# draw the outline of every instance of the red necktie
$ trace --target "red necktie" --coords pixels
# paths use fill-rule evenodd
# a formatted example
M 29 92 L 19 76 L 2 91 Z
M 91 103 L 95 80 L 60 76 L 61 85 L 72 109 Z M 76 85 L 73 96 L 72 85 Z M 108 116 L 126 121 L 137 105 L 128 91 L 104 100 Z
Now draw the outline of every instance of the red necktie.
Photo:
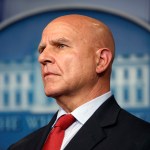
M 68 115 L 64 115 L 59 118 L 54 127 L 50 133 L 44 145 L 43 150 L 60 150 L 64 136 L 65 131 L 74 121 L 75 123 L 75 119 L 74 116 L 70 115 L 72 114 L 66 114 Z

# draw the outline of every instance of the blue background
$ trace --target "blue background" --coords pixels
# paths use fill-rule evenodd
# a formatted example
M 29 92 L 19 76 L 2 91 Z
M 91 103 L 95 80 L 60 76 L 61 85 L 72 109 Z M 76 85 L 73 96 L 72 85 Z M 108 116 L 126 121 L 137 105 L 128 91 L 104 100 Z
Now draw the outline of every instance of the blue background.
M 30 55 L 34 57 L 34 55 L 37 50 L 38 45 L 40 41 L 42 31 L 45 26 L 53 19 L 60 16 L 72 13 L 75 14 L 81 14 L 93 17 L 102 21 L 109 26 L 113 33 L 116 43 L 116 55 L 120 54 L 123 55 L 127 55 L 132 53 L 140 55 L 144 53 L 149 54 L 150 48 L 150 32 L 146 29 L 133 21 L 123 17 L 108 12 L 104 12 L 99 10 L 77 9 L 62 9 L 64 10 L 47 11 L 24 17 L 23 18 L 9 24 L 2 29 L 0 35 L 0 61 L 4 61 L 8 62 L 14 60 L 21 61 L 25 56 Z M 13 143 L 27 134 L 40 127 L 44 125 L 39 121 L 38 125 L 30 129 L 28 128 L 26 123 L 25 118 L 30 117 L 36 116 L 37 121 L 41 116 L 45 116 L 46 119 L 49 120 L 53 114 L 38 114 L 33 114 L 29 112 L 9 112 L 9 109 L 7 113 L 0 112 L 0 118 L 13 117 L 17 117 L 18 123 L 18 129 L 8 131 L 4 130 L 0 130 L 0 149 L 3 150 L 7 148 L 11 143 Z M 144 113 L 148 113 L 149 115 L 150 108 L 144 109 L 146 110 L 141 109 L 135 110 L 127 110 L 133 113 L 137 112 L 145 112 L 139 116 L 146 120 Z

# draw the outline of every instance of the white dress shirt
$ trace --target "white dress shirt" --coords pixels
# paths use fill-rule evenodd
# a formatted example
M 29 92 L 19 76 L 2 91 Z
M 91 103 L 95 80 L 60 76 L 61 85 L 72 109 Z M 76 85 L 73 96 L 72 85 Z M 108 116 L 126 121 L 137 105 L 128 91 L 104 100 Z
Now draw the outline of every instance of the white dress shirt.
M 62 145 L 60 150 L 63 150 L 70 141 L 79 130 L 85 123 L 93 114 L 112 94 L 111 95 L 111 91 L 110 91 L 106 93 L 86 103 L 82 105 L 77 108 L 72 112 L 71 113 L 76 119 L 76 121 L 69 127 L 65 130 L 65 135 L 63 140 Z M 61 108 L 60 108 L 57 115 L 57 118 L 54 124 L 57 122 L 58 118 L 67 113 Z

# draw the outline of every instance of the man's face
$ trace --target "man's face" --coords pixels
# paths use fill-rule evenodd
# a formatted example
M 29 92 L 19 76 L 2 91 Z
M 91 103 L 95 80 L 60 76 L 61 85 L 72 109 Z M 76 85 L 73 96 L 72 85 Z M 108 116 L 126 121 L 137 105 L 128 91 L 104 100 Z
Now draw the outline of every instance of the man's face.
M 96 50 L 94 50 L 92 41 L 87 37 L 88 33 L 86 33 L 75 26 L 73 27 L 68 23 L 61 21 L 55 21 L 46 27 L 43 32 L 41 41 L 39 47 L 39 62 L 41 63 L 41 67 L 42 77 L 44 85 L 44 89 L 47 96 L 50 96 L 55 98 L 59 96 L 65 95 L 69 95 L 80 94 L 80 92 L 85 92 L 92 87 L 95 81 L 97 75 L 96 72 L 96 64 L 95 57 Z

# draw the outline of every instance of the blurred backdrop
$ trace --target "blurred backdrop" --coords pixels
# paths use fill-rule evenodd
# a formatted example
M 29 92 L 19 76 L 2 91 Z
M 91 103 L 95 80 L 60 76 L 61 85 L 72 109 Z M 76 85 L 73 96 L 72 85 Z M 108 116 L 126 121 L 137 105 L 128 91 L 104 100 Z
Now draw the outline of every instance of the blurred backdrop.
M 29 133 L 47 124 L 52 116 L 58 108 L 54 100 L 45 96 L 40 75 L 40 68 L 37 59 L 38 55 L 37 50 L 38 44 L 40 40 L 42 31 L 48 22 L 59 16 L 72 13 L 87 15 L 99 19 L 109 26 L 112 31 L 113 32 L 116 44 L 116 58 L 113 67 L 111 89 L 119 104 L 134 115 L 150 122 L 150 0 L 88 0 L 70 0 L 57 0 L 53 1 L 49 0 L 0 0 L 0 150 L 5 150 L 11 144 L 15 142 Z

